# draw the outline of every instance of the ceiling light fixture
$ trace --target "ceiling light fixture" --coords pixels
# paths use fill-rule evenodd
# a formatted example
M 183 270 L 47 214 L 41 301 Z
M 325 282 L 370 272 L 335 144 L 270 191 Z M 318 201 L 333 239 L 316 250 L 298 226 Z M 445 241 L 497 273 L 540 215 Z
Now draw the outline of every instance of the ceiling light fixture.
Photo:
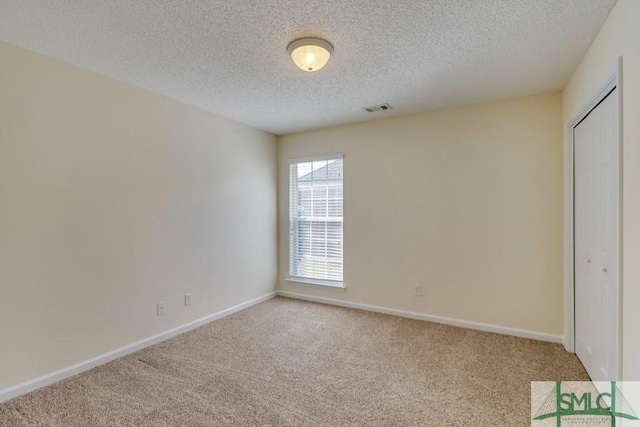
M 317 38 L 302 38 L 293 41 L 288 45 L 287 50 L 295 64 L 302 70 L 310 72 L 317 71 L 325 66 L 334 50 L 333 46 L 328 41 Z

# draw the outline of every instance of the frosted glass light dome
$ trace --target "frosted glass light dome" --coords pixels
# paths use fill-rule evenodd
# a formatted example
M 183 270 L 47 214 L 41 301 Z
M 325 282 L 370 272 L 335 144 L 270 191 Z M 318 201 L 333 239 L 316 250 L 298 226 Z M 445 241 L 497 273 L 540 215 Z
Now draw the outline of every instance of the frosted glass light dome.
M 295 40 L 289 44 L 287 50 L 295 64 L 301 69 L 308 72 L 316 71 L 322 68 L 327 64 L 334 49 L 330 43 L 324 40 L 316 38 L 303 38 Z

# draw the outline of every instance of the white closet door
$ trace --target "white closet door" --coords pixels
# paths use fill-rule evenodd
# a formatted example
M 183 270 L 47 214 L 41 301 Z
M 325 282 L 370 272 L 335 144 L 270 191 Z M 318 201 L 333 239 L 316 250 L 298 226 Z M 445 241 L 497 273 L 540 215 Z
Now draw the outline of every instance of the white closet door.
M 619 380 L 618 338 L 619 324 L 619 153 L 617 119 L 618 97 L 617 89 L 615 89 L 574 128 L 575 189 L 574 193 L 575 261 L 575 322 L 576 352 L 593 381 L 604 381 Z

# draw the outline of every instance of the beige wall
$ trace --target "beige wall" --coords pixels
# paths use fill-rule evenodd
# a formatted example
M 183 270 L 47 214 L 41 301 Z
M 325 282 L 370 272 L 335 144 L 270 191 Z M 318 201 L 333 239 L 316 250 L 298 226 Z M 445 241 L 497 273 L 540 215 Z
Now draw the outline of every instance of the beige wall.
M 572 77 L 563 94 L 564 121 L 568 122 L 599 88 L 602 81 L 615 65 L 619 56 L 623 57 L 622 111 L 623 129 L 623 242 L 622 254 L 623 270 L 622 274 L 623 290 L 623 360 L 622 367 L 624 380 L 640 380 L 640 309 L 640 223 L 640 22 L 640 0 L 619 0 L 584 58 Z
M 385 307 L 558 335 L 563 333 L 563 248 L 562 101 L 560 93 L 554 93 L 456 109 L 331 128 L 285 136 L 279 139 L 279 255 L 279 289 Z M 345 218 L 344 247 L 346 291 L 293 284 L 285 281 L 288 271 L 287 162 L 288 158 L 344 152 Z M 423 286 L 423 297 L 412 296 L 415 285 Z
M 276 279 L 276 142 L 273 136 L 168 99 L 21 49 L 0 43 L 0 389 L 46 374 L 273 291 Z M 156 302 L 166 301 L 166 315 L 156 317 Z M 183 294 L 193 293 L 193 306 L 183 307 Z
M 273 291 L 276 264 L 276 148 L 273 136 L 151 93 L 0 42 L 0 389 L 65 367 Z M 280 201 L 279 288 L 289 291 L 552 334 L 562 335 L 562 119 L 567 122 L 590 96 L 621 54 L 624 62 L 623 109 L 624 128 L 623 285 L 623 379 L 640 379 L 640 340 L 638 336 L 640 289 L 640 121 L 640 31 L 635 18 L 640 16 L 640 1 L 620 0 L 563 93 L 531 97 L 289 135 L 280 138 L 278 157 Z M 287 158 L 339 152 L 345 154 L 345 291 L 290 284 L 284 280 L 288 271 Z M 157 301 L 167 302 L 167 315 L 155 316 Z M 194 305 L 185 309 L 182 298 L 187 291 L 193 294 Z M 423 286 L 423 297 L 413 297 L 413 286 Z

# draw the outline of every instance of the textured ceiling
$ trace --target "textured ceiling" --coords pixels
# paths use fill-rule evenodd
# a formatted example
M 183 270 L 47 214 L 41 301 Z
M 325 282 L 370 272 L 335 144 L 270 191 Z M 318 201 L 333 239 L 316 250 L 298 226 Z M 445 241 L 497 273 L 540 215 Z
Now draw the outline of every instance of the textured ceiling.
M 45 54 L 277 134 L 462 105 L 562 89 L 605 20 L 616 0 L 214 0 L 0 0 L 0 40 Z M 326 68 L 310 74 L 299 70 L 285 53 L 289 41 L 302 36 L 326 37 L 335 47 L 335 53 Z M 367 114 L 361 107 L 389 102 L 394 110 Z

